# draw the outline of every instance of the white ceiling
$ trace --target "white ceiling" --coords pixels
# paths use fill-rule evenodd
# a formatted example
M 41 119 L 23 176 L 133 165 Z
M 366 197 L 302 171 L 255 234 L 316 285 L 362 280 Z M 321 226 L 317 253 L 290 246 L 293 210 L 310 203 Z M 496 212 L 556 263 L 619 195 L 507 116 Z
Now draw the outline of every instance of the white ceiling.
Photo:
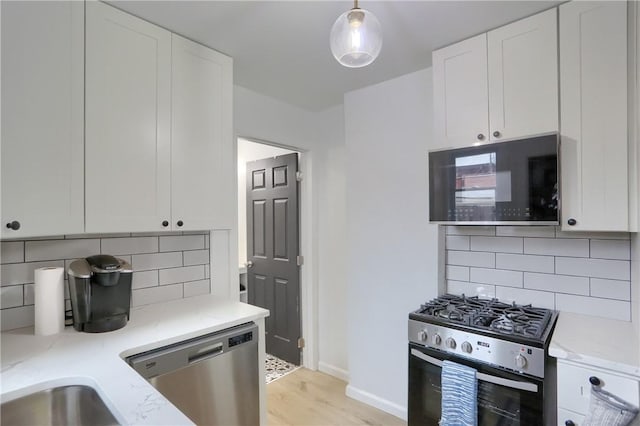
M 109 1 L 112 5 L 233 57 L 235 84 L 309 110 L 318 111 L 343 102 L 343 93 L 428 67 L 431 63 L 430 51 L 557 5 L 560 1 L 360 1 L 360 6 L 373 12 L 381 22 L 383 33 L 383 45 L 380 55 L 373 64 L 361 69 L 349 69 L 337 64 L 329 48 L 329 33 L 335 19 L 353 5 L 350 1 L 145 1 Z

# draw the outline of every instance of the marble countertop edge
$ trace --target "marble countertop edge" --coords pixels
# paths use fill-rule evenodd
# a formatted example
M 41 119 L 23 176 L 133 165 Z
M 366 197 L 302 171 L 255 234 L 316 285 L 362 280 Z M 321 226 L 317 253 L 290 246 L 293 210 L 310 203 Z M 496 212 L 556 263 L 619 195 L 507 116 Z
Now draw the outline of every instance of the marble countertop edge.
M 637 331 L 631 322 L 607 319 L 591 316 L 565 312 L 561 312 L 556 325 L 549 348 L 549 355 L 558 359 L 570 361 L 640 378 L 640 339 Z

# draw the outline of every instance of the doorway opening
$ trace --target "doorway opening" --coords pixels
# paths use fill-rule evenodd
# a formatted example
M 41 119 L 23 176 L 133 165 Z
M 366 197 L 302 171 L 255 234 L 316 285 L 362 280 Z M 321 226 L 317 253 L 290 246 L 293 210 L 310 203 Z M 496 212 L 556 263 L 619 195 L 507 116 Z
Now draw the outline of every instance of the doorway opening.
M 302 152 L 260 141 L 238 138 L 237 148 L 238 172 L 238 255 L 240 267 L 240 300 L 268 309 L 272 312 L 265 322 L 265 340 L 268 359 L 283 360 L 291 366 L 302 365 L 302 350 L 304 343 L 302 328 L 302 274 L 303 258 L 301 254 L 301 180 L 300 167 Z M 271 366 L 283 366 L 280 362 L 271 362 Z

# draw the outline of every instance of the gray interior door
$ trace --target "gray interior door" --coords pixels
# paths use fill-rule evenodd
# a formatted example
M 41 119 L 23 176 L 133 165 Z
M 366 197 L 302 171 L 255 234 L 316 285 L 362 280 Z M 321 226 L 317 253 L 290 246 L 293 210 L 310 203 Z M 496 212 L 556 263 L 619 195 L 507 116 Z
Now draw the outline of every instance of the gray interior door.
M 266 320 L 266 352 L 296 365 L 300 365 L 300 350 L 298 346 L 298 339 L 301 335 L 300 307 L 300 283 L 297 259 L 299 252 L 298 186 L 296 175 L 298 169 L 297 154 L 294 153 L 247 163 L 247 219 L 248 303 L 270 310 L 270 315 Z

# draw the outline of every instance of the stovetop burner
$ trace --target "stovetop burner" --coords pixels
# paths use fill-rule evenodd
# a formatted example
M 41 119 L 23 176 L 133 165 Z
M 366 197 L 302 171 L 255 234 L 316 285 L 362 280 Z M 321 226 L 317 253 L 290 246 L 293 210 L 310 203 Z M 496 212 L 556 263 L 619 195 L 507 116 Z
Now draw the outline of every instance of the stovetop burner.
M 541 339 L 551 319 L 553 311 L 528 305 L 507 304 L 496 299 L 486 299 L 476 296 L 470 297 L 447 294 L 422 305 L 420 309 L 411 314 L 415 319 L 424 320 L 434 319 L 442 323 L 450 323 L 463 325 L 478 329 L 489 330 L 501 334 L 525 337 L 531 339 Z

